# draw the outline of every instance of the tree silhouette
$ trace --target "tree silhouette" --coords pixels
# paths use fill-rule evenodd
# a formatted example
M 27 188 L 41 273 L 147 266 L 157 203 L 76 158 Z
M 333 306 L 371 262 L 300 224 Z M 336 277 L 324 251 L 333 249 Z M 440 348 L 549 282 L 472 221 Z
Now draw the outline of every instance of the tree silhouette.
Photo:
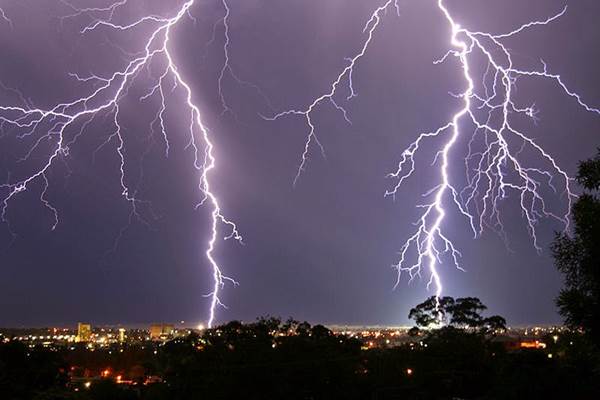
M 583 187 L 585 191 L 574 204 L 572 209 L 574 225 L 574 231 L 572 237 L 564 233 L 557 234 L 552 246 L 552 251 L 556 267 L 565 276 L 565 286 L 557 299 L 557 304 L 560 312 L 568 326 L 584 328 L 589 337 L 596 345 L 600 345 L 600 199 L 598 195 L 600 188 L 600 149 L 594 158 L 580 163 L 577 180 Z
M 454 328 L 468 329 L 474 331 L 480 331 L 483 333 L 494 332 L 498 330 L 506 329 L 506 321 L 503 317 L 496 315 L 486 318 L 480 314 L 488 308 L 477 297 L 453 298 L 448 296 L 439 298 L 432 296 L 427 299 L 410 310 L 409 314 L 409 318 L 414 320 L 418 328 L 426 328 L 438 325 L 443 322 L 448 326 Z M 417 330 L 411 333 L 417 333 Z
M 432 296 L 413 308 L 409 312 L 409 318 L 414 320 L 417 326 L 417 327 L 426 328 L 440 323 L 441 322 L 447 322 L 449 315 L 454 304 L 454 299 L 451 297 L 440 297 Z
M 483 322 L 483 318 L 480 313 L 486 310 L 488 308 L 478 298 L 472 297 L 468 297 L 456 299 L 450 307 L 448 311 L 451 315 L 450 323 L 452 326 L 470 328 L 477 328 L 481 326 Z
M 506 321 L 503 317 L 496 315 L 483 319 L 481 326 L 482 331 L 486 333 L 495 333 L 498 331 L 502 331 L 506 330 Z
M 32 349 L 19 342 L 13 341 L 6 344 L 0 344 L 0 399 L 15 400 L 32 398 L 34 393 L 52 388 L 54 386 L 62 386 L 67 383 L 66 365 L 59 355 L 49 350 L 42 348 L 36 348 Z

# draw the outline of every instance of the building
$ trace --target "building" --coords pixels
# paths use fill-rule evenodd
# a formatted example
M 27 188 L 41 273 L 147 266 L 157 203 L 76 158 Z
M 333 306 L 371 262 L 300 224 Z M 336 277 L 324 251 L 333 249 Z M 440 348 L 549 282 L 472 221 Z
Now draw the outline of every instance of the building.
M 120 343 L 124 343 L 126 339 L 126 335 L 125 332 L 126 332 L 124 328 L 120 328 L 118 331 L 119 335 L 119 341 Z
M 174 325 L 170 324 L 153 324 L 150 328 L 150 340 L 165 340 L 173 337 L 174 333 Z
M 78 334 L 77 332 L 76 342 L 88 342 L 91 340 L 92 332 L 91 324 L 85 323 L 80 323 L 82 322 L 78 323 Z

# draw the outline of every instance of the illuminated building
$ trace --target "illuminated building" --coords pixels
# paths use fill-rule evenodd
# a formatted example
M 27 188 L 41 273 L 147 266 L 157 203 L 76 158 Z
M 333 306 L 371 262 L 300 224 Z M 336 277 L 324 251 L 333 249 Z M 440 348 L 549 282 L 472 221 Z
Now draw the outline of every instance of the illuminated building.
M 520 346 L 521 348 L 526 349 L 544 349 L 547 347 L 545 343 L 544 343 L 537 340 L 533 341 L 521 341 Z
M 150 328 L 150 340 L 161 340 L 169 338 L 174 335 L 174 325 L 170 324 L 153 324 Z
M 125 331 L 125 329 L 124 328 L 120 328 L 118 332 L 119 332 L 119 341 L 120 343 L 124 343 L 126 338 Z
M 78 331 L 76 339 L 77 342 L 89 342 L 91 339 L 92 331 L 91 324 L 83 323 L 79 322 L 81 323 L 78 323 Z

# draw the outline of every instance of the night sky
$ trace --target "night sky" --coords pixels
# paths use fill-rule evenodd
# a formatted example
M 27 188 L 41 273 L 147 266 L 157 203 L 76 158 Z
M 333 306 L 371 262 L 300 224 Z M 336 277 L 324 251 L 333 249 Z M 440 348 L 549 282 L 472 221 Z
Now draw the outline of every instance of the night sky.
M 235 221 L 244 237 L 244 246 L 233 241 L 219 242 L 217 255 L 225 273 L 240 282 L 238 287 L 226 286 L 220 298 L 229 307 L 218 311 L 218 321 L 249 320 L 267 314 L 325 323 L 356 324 L 408 324 L 407 310 L 433 293 L 426 291 L 427 276 L 408 284 L 405 278 L 394 291 L 396 272 L 391 268 L 404 241 L 414 229 L 421 194 L 436 184 L 436 169 L 429 167 L 434 152 L 424 154 L 413 178 L 407 181 L 396 200 L 382 196 L 394 183 L 386 177 L 418 133 L 442 126 L 462 104 L 448 94 L 465 88 L 458 64 L 452 60 L 440 66 L 432 63 L 449 49 L 449 27 L 433 1 L 400 0 L 401 17 L 388 12 L 353 77 L 358 96 L 345 104 L 353 125 L 327 104 L 315 113 L 318 133 L 327 154 L 326 160 L 313 147 L 310 162 L 295 188 L 292 184 L 308 130 L 302 119 L 294 116 L 271 122 L 260 117 L 295 107 L 302 108 L 327 90 L 345 63 L 343 59 L 356 53 L 364 40 L 362 27 L 380 0 L 231 0 L 230 61 L 237 76 L 260 87 L 268 101 L 253 88 L 225 76 L 224 93 L 235 114 L 222 112 L 216 80 L 223 63 L 223 25 L 217 25 L 212 43 L 213 26 L 224 14 L 220 0 L 198 0 L 191 11 L 197 22 L 187 19 L 173 32 L 172 49 L 183 75 L 191 85 L 214 142 L 217 167 L 210 179 L 226 216 Z M 142 78 L 122 101 L 127 180 L 153 207 L 142 210 L 150 225 L 133 221 L 115 248 L 115 240 L 128 221 L 130 208 L 121 196 L 115 142 L 94 153 L 111 132 L 109 115 L 90 125 L 66 158 L 51 169 L 47 197 L 60 212 L 60 224 L 52 232 L 53 216 L 38 199 L 42 188 L 39 182 L 10 202 L 7 214 L 15 240 L 6 225 L 0 226 L 0 326 L 68 324 L 83 320 L 97 324 L 172 321 L 201 322 L 207 319 L 212 272 L 203 256 L 209 231 L 210 208 L 193 208 L 201 197 L 185 133 L 188 115 L 181 112 L 181 93 L 175 91 L 168 101 L 167 121 L 172 149 L 167 159 L 160 139 L 146 152 L 149 127 L 158 107 L 157 99 L 139 103 L 148 86 Z M 14 25 L 0 22 L 0 80 L 4 86 L 19 89 L 25 98 L 42 109 L 76 97 L 87 87 L 69 77 L 68 72 L 106 74 L 123 64 L 127 52 L 141 49 L 145 33 L 120 35 L 102 29 L 83 36 L 77 32 L 90 21 L 86 16 L 60 21 L 70 10 L 58 0 L 0 0 L 0 5 Z M 542 255 L 534 250 L 515 199 L 511 197 L 502 206 L 511 249 L 492 231 L 474 241 L 465 219 L 453 212 L 445 219 L 446 233 L 463 253 L 464 273 L 447 264 L 440 266 L 446 296 L 479 296 L 493 313 L 505 316 L 511 325 L 560 322 L 554 302 L 562 283 L 547 249 L 559 224 L 546 220 L 538 227 Z M 520 66 L 538 66 L 541 58 L 590 104 L 600 106 L 600 4 L 595 0 L 570 0 L 567 14 L 549 26 L 534 28 L 507 42 Z M 539 123 L 521 126 L 574 177 L 579 160 L 594 156 L 600 130 L 600 117 L 582 110 L 550 81 L 522 79 L 516 96 L 526 104 L 536 103 Z M 543 19 L 562 10 L 566 0 L 447 0 L 454 18 L 475 31 L 506 32 L 532 19 Z M 41 153 L 27 163 L 16 162 L 28 149 L 9 129 L 0 133 L 0 180 L 22 175 Z M 165 1 L 132 1 L 120 17 L 126 22 L 145 14 L 174 12 Z M 13 91 L 0 89 L 0 105 L 20 104 Z M 459 180 L 465 174 L 459 151 L 451 171 Z M 548 205 L 564 208 L 564 198 L 552 197 Z

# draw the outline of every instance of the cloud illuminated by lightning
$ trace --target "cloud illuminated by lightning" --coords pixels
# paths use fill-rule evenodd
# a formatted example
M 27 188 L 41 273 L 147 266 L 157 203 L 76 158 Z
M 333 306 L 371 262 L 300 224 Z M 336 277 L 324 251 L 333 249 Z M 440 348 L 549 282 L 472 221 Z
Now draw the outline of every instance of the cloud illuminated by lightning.
M 169 138 L 165 114 L 167 107 L 167 95 L 176 90 L 181 90 L 185 98 L 180 107 L 187 111 L 189 146 L 194 155 L 194 167 L 199 173 L 199 188 L 203 196 L 198 206 L 205 204 L 211 207 L 211 231 L 205 254 L 211 266 L 214 283 L 209 295 L 210 303 L 208 325 L 212 327 L 217 306 L 222 305 L 218 295 L 226 282 L 237 283 L 232 279 L 224 275 L 214 253 L 222 226 L 228 230 L 225 239 L 233 238 L 241 242 L 241 237 L 235 224 L 223 215 L 219 201 L 211 188 L 209 176 L 216 166 L 213 144 L 199 108 L 194 101 L 195 96 L 191 86 L 182 75 L 170 49 L 172 31 L 187 17 L 194 19 L 190 11 L 195 1 L 188 0 L 179 5 L 172 16 L 146 15 L 127 23 L 116 22 L 118 13 L 129 4 L 129 0 L 121 0 L 104 7 L 78 8 L 65 1 L 61 1 L 72 10 L 72 14 L 62 17 L 63 21 L 85 15 L 93 21 L 81 29 L 82 35 L 98 30 L 107 30 L 121 34 L 140 34 L 146 30 L 143 49 L 135 54 L 125 52 L 129 58 L 125 65 L 106 76 L 92 75 L 83 77 L 73 73 L 72 77 L 89 88 L 82 96 L 46 109 L 34 107 L 27 103 L 16 105 L 0 105 L 0 121 L 3 127 L 17 131 L 17 138 L 39 137 L 27 151 L 22 161 L 37 162 L 31 157 L 34 152 L 44 151 L 49 142 L 51 148 L 33 170 L 24 177 L 12 179 L 0 186 L 0 217 L 7 223 L 7 207 L 17 196 L 27 190 L 37 182 L 41 183 L 40 201 L 52 213 L 54 221 L 52 230 L 60 223 L 59 213 L 46 196 L 49 185 L 48 173 L 55 164 L 68 156 L 71 148 L 93 120 L 101 115 L 110 117 L 113 127 L 111 133 L 96 151 L 112 143 L 118 156 L 120 173 L 119 180 L 122 196 L 131 205 L 130 222 L 133 217 L 145 222 L 137 208 L 146 202 L 136 196 L 137 192 L 128 182 L 126 171 L 127 160 L 121 120 L 121 104 L 139 74 L 152 68 L 160 68 L 161 72 L 138 101 L 142 102 L 151 97 L 158 97 L 160 106 L 151 124 L 151 132 L 158 128 L 165 146 L 165 154 L 169 154 Z M 2 11 L 0 16 L 8 20 Z
M 389 175 L 397 182 L 385 195 L 395 197 L 403 184 L 417 168 L 415 156 L 432 138 L 442 142 L 431 165 L 438 165 L 439 183 L 423 195 L 428 201 L 418 207 L 423 210 L 416 224 L 416 231 L 402 244 L 399 262 L 394 266 L 398 272 L 397 287 L 402 273 L 407 273 L 411 280 L 420 276 L 424 267 L 429 273 L 428 287 L 433 284 L 436 296 L 440 297 L 443 287 L 437 267 L 448 257 L 454 266 L 461 269 L 459 262 L 460 253 L 452 242 L 444 233 L 444 221 L 447 213 L 454 210 L 464 216 L 470 224 L 474 237 L 481 235 L 485 228 L 492 228 L 507 241 L 499 207 L 501 200 L 514 193 L 517 197 L 535 248 L 540 251 L 535 227 L 541 218 L 552 218 L 561 222 L 566 230 L 569 226 L 571 202 L 575 196 L 570 187 L 571 179 L 553 157 L 523 131 L 515 127 L 515 116 L 523 116 L 532 121 L 537 122 L 537 111 L 534 105 L 521 106 L 514 97 L 517 78 L 527 77 L 551 80 L 565 94 L 573 99 L 587 111 L 600 115 L 600 110 L 585 103 L 580 95 L 568 88 L 560 75 L 551 73 L 542 60 L 539 69 L 521 69 L 514 63 L 512 54 L 502 42 L 531 28 L 548 25 L 565 14 L 566 8 L 549 18 L 527 23 L 507 33 L 495 34 L 465 29 L 457 22 L 442 0 L 434 0 L 449 28 L 449 41 L 452 47 L 435 65 L 456 58 L 464 80 L 465 89 L 454 97 L 462 100 L 462 107 L 443 125 L 432 131 L 420 134 L 403 152 L 396 171 Z M 318 139 L 313 114 L 315 108 L 328 101 L 350 122 L 346 110 L 334 99 L 342 82 L 347 82 L 349 93 L 346 100 L 356 96 L 353 84 L 354 66 L 365 54 L 381 21 L 382 15 L 393 6 L 398 10 L 398 4 L 390 0 L 376 8 L 364 28 L 366 36 L 360 52 L 355 55 L 335 79 L 326 93 L 316 98 L 305 108 L 287 110 L 266 119 L 272 120 L 291 115 L 301 116 L 307 123 L 308 133 L 298 170 L 294 180 L 295 185 L 306 166 L 311 147 L 315 143 L 324 151 Z M 468 151 L 464 158 L 467 184 L 458 188 L 451 177 L 451 162 L 456 143 L 469 133 L 463 125 L 470 125 L 474 128 L 468 139 Z M 554 213 L 546 206 L 545 193 L 548 189 L 567 198 L 564 212 Z M 488 66 L 482 77 L 472 70 L 473 58 L 483 56 Z M 524 151 L 536 156 L 543 166 L 530 165 L 520 157 Z

